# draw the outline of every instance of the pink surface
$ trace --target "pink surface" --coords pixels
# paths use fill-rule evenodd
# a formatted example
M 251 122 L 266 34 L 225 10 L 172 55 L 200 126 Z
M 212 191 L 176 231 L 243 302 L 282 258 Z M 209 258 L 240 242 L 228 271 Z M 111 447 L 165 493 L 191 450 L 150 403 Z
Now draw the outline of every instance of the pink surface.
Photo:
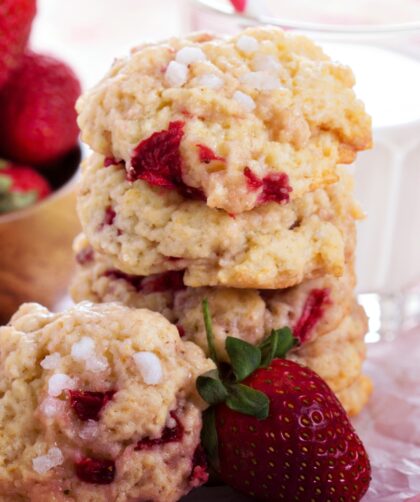
M 400 334 L 395 342 L 381 343 L 369 347 L 368 359 L 365 370 L 373 377 L 375 384 L 375 390 L 368 407 L 354 422 L 369 452 L 373 469 L 373 479 L 369 493 L 364 500 L 370 501 L 393 502 L 407 500 L 417 495 L 412 501 L 420 502 L 420 344 L 420 328 Z

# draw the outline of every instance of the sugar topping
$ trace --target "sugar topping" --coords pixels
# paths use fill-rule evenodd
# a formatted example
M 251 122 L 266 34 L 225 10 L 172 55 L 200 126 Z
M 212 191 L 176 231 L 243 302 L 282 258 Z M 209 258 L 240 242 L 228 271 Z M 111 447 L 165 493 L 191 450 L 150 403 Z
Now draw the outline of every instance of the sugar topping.
M 33 469 L 39 474 L 44 474 L 55 467 L 60 465 L 64 462 L 64 458 L 61 450 L 57 447 L 53 447 L 48 450 L 46 455 L 35 457 L 32 461 Z
M 95 343 L 93 339 L 89 337 L 82 337 L 80 341 L 73 344 L 71 351 L 71 355 L 74 360 L 79 361 L 84 361 L 86 369 L 93 372 L 100 372 L 106 370 L 108 366 L 108 362 L 106 358 L 100 355 L 95 352 Z
M 278 78 L 271 73 L 264 71 L 257 71 L 255 72 L 250 72 L 243 74 L 240 78 L 241 83 L 249 87 L 259 90 L 274 90 L 280 87 L 280 82 Z
M 138 352 L 133 354 L 133 358 L 140 372 L 145 383 L 151 385 L 155 385 L 160 383 L 162 379 L 163 375 L 163 371 L 160 359 L 152 352 Z
M 200 48 L 196 47 L 184 47 L 178 51 L 175 58 L 176 62 L 184 65 L 188 65 L 200 61 L 204 61 L 207 59 L 205 54 Z
M 89 337 L 82 337 L 80 341 L 73 344 L 71 350 L 71 355 L 74 360 L 78 361 L 82 361 L 88 359 L 93 351 L 95 350 L 95 343 L 93 339 Z
M 58 368 L 59 364 L 60 364 L 61 358 L 60 354 L 56 352 L 56 353 L 51 354 L 46 356 L 40 363 L 41 367 L 47 370 L 54 369 Z
M 188 68 L 187 66 L 176 61 L 171 61 L 168 66 L 165 73 L 165 77 L 168 84 L 173 87 L 180 87 L 185 84 L 188 78 Z
M 255 71 L 264 71 L 273 73 L 278 72 L 282 69 L 282 66 L 278 60 L 273 56 L 267 55 L 257 54 L 253 60 L 253 67 Z
M 176 428 L 177 423 L 176 421 L 170 413 L 167 418 L 165 426 L 168 428 L 173 429 L 175 426 Z
M 95 356 L 86 360 L 86 368 L 88 371 L 97 372 L 101 372 L 105 371 L 108 367 L 108 362 L 106 358 L 102 356 Z
M 54 397 L 49 396 L 43 400 L 40 406 L 40 410 L 43 415 L 49 418 L 53 418 L 55 416 L 64 412 L 67 404 L 63 401 Z
M 252 53 L 257 51 L 259 47 L 259 43 L 258 42 L 254 37 L 246 35 L 241 35 L 243 36 L 240 36 L 236 43 L 237 48 L 243 52 L 246 53 Z
M 79 432 L 79 435 L 81 439 L 86 440 L 93 440 L 98 434 L 99 430 L 99 426 L 97 422 L 93 420 L 88 420 L 81 428 Z
M 250 112 L 254 110 L 256 106 L 256 105 L 252 97 L 240 91 L 235 91 L 233 98 L 248 111 Z
M 199 77 L 198 76 L 197 82 L 199 86 L 202 86 L 208 88 L 217 89 L 222 87 L 223 85 L 223 79 L 214 74 L 210 73 L 206 74 L 204 74 Z
M 48 394 L 53 397 L 58 397 L 64 390 L 69 389 L 74 389 L 77 384 L 76 380 L 72 378 L 65 374 L 58 373 L 51 376 L 48 382 Z

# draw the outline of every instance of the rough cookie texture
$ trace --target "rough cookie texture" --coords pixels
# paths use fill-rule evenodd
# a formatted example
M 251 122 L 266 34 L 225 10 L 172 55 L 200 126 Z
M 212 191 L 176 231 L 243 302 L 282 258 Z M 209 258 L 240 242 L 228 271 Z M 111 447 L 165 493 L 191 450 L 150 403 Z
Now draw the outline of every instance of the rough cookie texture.
M 370 147 L 371 141 L 371 120 L 353 91 L 354 79 L 351 69 L 332 61 L 309 39 L 274 28 L 250 28 L 232 38 L 220 38 L 207 34 L 197 34 L 184 39 L 171 39 L 159 44 L 144 45 L 133 50 L 129 58 L 117 60 L 103 80 L 79 100 L 78 107 L 82 137 L 96 152 L 123 162 L 131 179 L 140 179 L 190 197 L 206 200 L 209 207 L 223 209 L 231 213 L 242 213 L 268 201 L 283 204 L 337 180 L 336 164 L 353 162 L 357 151 Z
M 342 391 L 354 383 L 360 376 L 365 355 L 366 349 L 363 336 L 367 333 L 367 319 L 363 309 L 354 302 L 353 311 L 336 329 L 312 342 L 292 350 L 288 355 L 289 359 L 309 367 L 318 374 L 327 382 L 334 392 Z
M 342 277 L 325 276 L 307 281 L 287 290 L 258 290 L 223 288 L 198 288 L 182 287 L 176 275 L 176 282 L 173 275 L 162 274 L 145 278 L 134 276 L 128 276 L 114 269 L 109 259 L 99 253 L 93 251 L 84 235 L 80 235 L 76 240 L 74 246 L 78 264 L 77 271 L 71 286 L 72 297 L 77 302 L 84 300 L 99 302 L 119 301 L 130 307 L 147 308 L 161 313 L 171 321 L 176 323 L 184 338 L 193 341 L 206 350 L 207 345 L 202 314 L 202 299 L 207 298 L 211 309 L 216 346 L 220 357 L 226 361 L 227 357 L 224 347 L 226 337 L 231 336 L 243 339 L 251 343 L 258 343 L 273 329 L 288 326 L 294 327 L 296 336 L 305 343 L 333 330 L 350 314 L 354 304 L 353 293 L 355 282 L 352 264 L 348 264 Z
M 21 307 L 8 326 L 0 328 L 0 490 L 3 500 L 29 502 L 58 502 L 73 501 L 94 502 L 146 500 L 176 501 L 193 487 L 206 480 L 204 468 L 197 463 L 203 403 L 195 391 L 195 377 L 215 367 L 195 344 L 181 340 L 175 327 L 159 314 L 143 310 L 130 309 L 118 304 L 95 305 L 85 302 L 63 313 L 55 314 L 36 304 L 27 304 Z
M 300 320 L 309 318 L 305 310 L 314 291 L 329 291 L 321 309 L 313 308 L 311 313 L 317 316 L 313 323 L 307 323 L 308 331 L 301 340 L 301 345 L 289 353 L 289 358 L 311 368 L 321 376 L 339 396 L 343 396 L 343 402 L 346 409 L 356 414 L 362 408 L 369 394 L 365 380 L 360 381 L 365 352 L 364 336 L 367 330 L 366 316 L 362 308 L 356 304 L 352 293 L 354 278 L 349 265 L 346 275 L 339 279 L 328 276 L 308 281 L 287 290 L 272 291 L 242 290 L 230 288 L 189 288 L 156 292 L 146 292 L 133 286 L 133 277 L 112 276 L 106 258 L 96 255 L 79 266 L 71 290 L 74 301 L 88 299 L 94 301 L 119 301 L 135 307 L 146 307 L 160 311 L 176 324 L 183 339 L 195 342 L 207 353 L 207 345 L 202 312 L 202 299 L 208 298 L 212 318 L 216 349 L 220 360 L 229 361 L 224 345 L 227 336 L 236 337 L 257 345 L 274 329 L 289 326 L 295 329 L 295 335 L 299 337 L 297 326 L 301 325 Z M 76 240 L 75 247 L 79 254 L 87 248 L 87 241 L 83 235 Z
M 338 392 L 337 391 L 337 396 L 341 402 L 346 411 L 350 416 L 354 416 L 360 413 L 364 407 L 366 405 L 373 390 L 372 380 L 367 375 L 360 375 L 360 377 L 352 384 L 348 387 Z
M 78 209 L 83 228 L 93 248 L 109 257 L 115 268 L 129 274 L 145 276 L 170 270 L 185 270 L 184 281 L 187 286 L 223 286 L 243 288 L 265 288 L 278 289 L 293 286 L 309 278 L 327 274 L 342 275 L 346 259 L 353 254 L 354 246 L 354 219 L 361 218 L 361 212 L 353 197 L 353 179 L 344 169 L 339 169 L 340 181 L 323 189 L 318 189 L 284 206 L 272 202 L 245 213 L 233 216 L 222 210 L 212 209 L 199 201 L 186 200 L 176 192 L 152 186 L 140 179 L 132 183 L 127 181 L 124 169 L 118 165 L 104 166 L 104 157 L 94 154 L 85 161 L 78 199 Z

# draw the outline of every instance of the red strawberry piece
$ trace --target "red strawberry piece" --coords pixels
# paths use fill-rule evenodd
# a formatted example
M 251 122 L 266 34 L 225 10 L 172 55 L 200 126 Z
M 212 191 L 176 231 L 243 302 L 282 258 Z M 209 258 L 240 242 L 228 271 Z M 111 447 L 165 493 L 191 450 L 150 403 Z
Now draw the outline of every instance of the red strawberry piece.
M 178 291 L 186 288 L 183 282 L 184 271 L 169 271 L 164 273 L 150 276 L 143 279 L 141 286 L 141 290 L 144 294 L 148 294 L 156 292 Z
M 256 191 L 262 189 L 257 200 L 258 204 L 261 204 L 272 201 L 277 203 L 284 204 L 288 202 L 290 198 L 290 193 L 292 189 L 289 184 L 289 180 L 286 173 L 272 173 L 267 175 L 261 179 L 247 166 L 244 171 L 244 176 L 246 177 L 248 188 L 253 191 Z
M 253 191 L 257 190 L 263 186 L 263 182 L 261 178 L 260 178 L 248 167 L 247 166 L 244 170 L 244 175 L 246 178 L 247 184 L 249 189 Z
M 173 442 L 179 442 L 182 440 L 184 433 L 184 428 L 177 416 L 175 412 L 171 412 L 170 415 L 173 420 L 175 420 L 175 425 L 172 427 L 164 427 L 162 434 L 159 438 L 145 438 L 139 441 L 138 442 L 135 448 L 135 451 L 139 451 L 152 448 L 161 445 Z
M 313 289 L 309 294 L 306 300 L 301 314 L 293 330 L 294 336 L 302 343 L 307 341 L 311 332 L 317 323 L 323 316 L 325 308 L 330 302 L 330 293 L 329 289 Z
M 180 337 L 182 338 L 185 337 L 185 330 L 182 325 L 178 324 L 176 324 L 177 329 Z
M 1 0 L 0 6 L 0 88 L 4 85 L 10 76 L 12 71 L 19 66 L 30 34 L 32 22 L 36 12 L 36 0 Z
M 53 163 L 70 151 L 76 146 L 79 132 L 76 120 L 75 102 L 80 93 L 80 84 L 74 73 L 67 65 L 53 58 L 31 52 L 26 52 L 22 59 L 22 64 L 14 73 L 0 93 L 0 152 L 5 156 L 18 162 L 39 166 L 47 166 Z
M 111 484 L 114 480 L 116 472 L 115 464 L 113 460 L 98 458 L 86 457 L 75 463 L 75 469 L 77 477 L 82 481 L 87 483 L 104 485 Z
M 171 189 L 175 189 L 180 180 L 181 172 L 181 164 L 180 145 L 184 132 L 184 124 L 181 120 L 169 123 L 169 129 L 153 133 L 150 137 L 140 142 L 135 150 L 132 159 L 132 167 L 129 175 L 131 180 L 141 179 L 153 185 Z
M 297 500 L 305 502 L 346 501 L 359 501 L 367 490 L 370 479 L 370 464 L 364 447 L 354 430 L 343 408 L 326 383 L 312 371 L 288 360 L 274 359 L 268 368 L 259 368 L 242 383 L 264 393 L 270 400 L 269 416 L 263 420 L 234 411 L 224 404 L 216 406 L 216 424 L 219 448 L 220 474 L 225 482 L 240 491 L 264 501 Z
M 106 207 L 104 216 L 103 225 L 105 226 L 112 225 L 116 216 L 116 213 L 114 209 L 110 206 Z
M 125 273 L 118 270 L 108 270 L 104 272 L 103 276 L 118 280 L 119 279 L 123 280 L 127 282 L 132 286 L 133 286 L 136 291 L 141 291 L 141 285 L 144 278 L 143 276 L 138 276 L 126 274 Z
M 118 270 L 108 270 L 102 275 L 115 279 L 120 279 L 124 280 L 134 287 L 139 292 L 146 294 L 169 291 L 177 291 L 185 288 L 183 280 L 184 271 L 171 271 L 146 277 L 126 274 Z
M 106 157 L 104 160 L 104 167 L 109 167 L 113 165 L 118 165 L 122 163 L 123 163 L 123 161 L 119 161 L 113 157 Z
M 68 390 L 70 405 L 80 420 L 85 421 L 92 420 L 99 421 L 101 411 L 112 398 L 116 392 L 115 390 L 104 392 L 80 391 Z
M 215 153 L 213 150 L 206 146 L 201 144 L 197 144 L 197 147 L 199 152 L 199 156 L 200 162 L 207 164 L 208 164 L 212 161 L 220 161 L 224 162 L 225 160 L 224 158 L 217 155 Z
M 92 247 L 91 246 L 87 246 L 87 247 L 78 252 L 75 257 L 77 262 L 81 265 L 85 265 L 89 263 L 92 263 L 94 259 L 94 251 Z
M 134 151 L 131 161 L 132 165 L 128 173 L 128 180 L 133 181 L 139 179 L 143 180 L 152 185 L 161 187 L 167 189 L 175 189 L 186 198 L 205 200 L 204 192 L 196 188 L 187 186 L 184 182 L 182 176 L 182 160 L 180 152 L 180 144 L 184 134 L 184 122 L 180 121 L 175 121 L 170 123 L 168 129 L 154 133 L 148 138 L 140 142 Z
M 27 207 L 47 197 L 52 191 L 48 181 L 40 174 L 31 167 L 22 166 L 6 162 L 0 161 L 0 213 L 7 212 Z
M 209 477 L 208 468 L 206 457 L 203 449 L 200 444 L 196 449 L 194 453 L 192 464 L 192 469 L 190 477 L 190 485 L 193 487 L 198 487 L 204 484 L 208 481 Z
M 246 8 L 247 4 L 247 0 L 230 0 L 234 8 L 237 12 L 244 12 Z

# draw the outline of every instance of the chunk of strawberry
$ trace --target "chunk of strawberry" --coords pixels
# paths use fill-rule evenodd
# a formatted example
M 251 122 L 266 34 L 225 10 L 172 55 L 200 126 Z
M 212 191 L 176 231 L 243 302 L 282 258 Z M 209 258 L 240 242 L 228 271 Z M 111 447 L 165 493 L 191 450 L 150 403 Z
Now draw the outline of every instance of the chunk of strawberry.
M 69 400 L 71 407 L 80 420 L 85 421 L 92 420 L 99 421 L 101 411 L 112 398 L 116 392 L 115 390 L 104 392 L 82 391 L 68 390 Z
M 244 171 L 244 176 L 246 177 L 248 188 L 253 191 L 260 191 L 257 201 L 258 204 L 263 204 L 270 201 L 282 204 L 289 202 L 291 192 L 292 188 L 289 184 L 288 174 L 284 173 L 271 173 L 262 178 L 259 177 L 247 166 Z
M 113 483 L 116 473 L 115 462 L 112 460 L 100 458 L 86 457 L 75 463 L 75 471 L 77 476 L 81 481 L 92 484 L 106 485 Z
M 175 121 L 170 123 L 168 129 L 154 133 L 149 137 L 141 142 L 134 151 L 131 161 L 131 167 L 128 172 L 128 180 L 133 181 L 139 179 L 143 180 L 152 185 L 168 189 L 176 190 L 186 198 L 205 200 L 205 194 L 199 189 L 186 185 L 182 176 L 182 160 L 180 150 L 180 144 L 184 134 L 184 122 L 180 121 Z

